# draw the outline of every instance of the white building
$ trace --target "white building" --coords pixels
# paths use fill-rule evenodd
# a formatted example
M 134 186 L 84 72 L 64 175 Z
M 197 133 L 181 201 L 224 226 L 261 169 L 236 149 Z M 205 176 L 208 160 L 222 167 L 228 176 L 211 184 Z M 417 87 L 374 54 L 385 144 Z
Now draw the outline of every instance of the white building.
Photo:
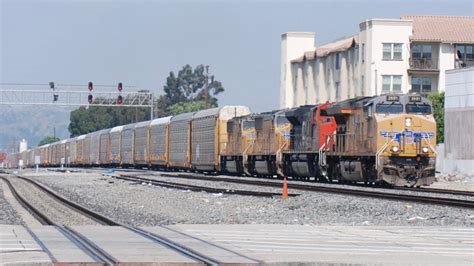
M 368 96 L 393 92 L 407 93 L 411 92 L 425 94 L 444 90 L 445 78 L 445 70 L 465 66 L 474 65 L 474 17 L 442 16 L 402 16 L 401 19 L 375 19 L 367 20 L 359 24 L 359 34 L 316 47 L 315 42 L 315 33 L 307 32 L 289 32 L 282 35 L 281 49 L 281 103 L 281 108 L 332 101 L 338 101 L 358 96 Z
M 439 154 L 440 157 L 444 157 L 440 171 L 447 173 L 459 173 L 465 175 L 469 175 L 474 177 L 474 140 L 473 136 L 474 128 L 474 67 L 446 71 L 445 100 L 445 125 L 444 154 Z

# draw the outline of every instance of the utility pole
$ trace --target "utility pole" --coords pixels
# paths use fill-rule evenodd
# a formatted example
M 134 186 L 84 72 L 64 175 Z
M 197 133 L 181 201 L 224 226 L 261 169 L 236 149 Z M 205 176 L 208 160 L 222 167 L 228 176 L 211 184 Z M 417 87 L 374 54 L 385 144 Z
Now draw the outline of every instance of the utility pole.
M 205 66 L 206 70 L 206 80 L 205 95 L 204 94 L 205 98 L 205 102 L 207 106 L 209 103 L 209 65 L 207 65 Z

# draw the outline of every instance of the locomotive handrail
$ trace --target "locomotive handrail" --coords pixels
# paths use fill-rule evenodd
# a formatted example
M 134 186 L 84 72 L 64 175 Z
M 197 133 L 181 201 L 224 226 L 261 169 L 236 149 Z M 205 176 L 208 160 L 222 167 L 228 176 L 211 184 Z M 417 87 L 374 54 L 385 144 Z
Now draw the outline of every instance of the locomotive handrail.
M 376 162 L 375 167 L 377 171 L 378 169 L 380 155 L 388 146 L 389 145 L 396 139 L 392 137 L 392 139 L 390 141 L 386 140 L 385 144 L 376 152 Z
M 284 142 L 278 149 L 276 152 L 276 156 L 277 172 L 279 175 L 284 176 L 284 174 L 282 170 L 282 152 L 281 152 L 283 148 L 287 145 L 287 142 Z
M 250 142 L 250 143 L 242 153 L 243 165 L 243 170 L 246 174 L 250 176 L 251 175 L 248 169 L 248 155 L 247 153 L 250 148 L 253 147 L 254 143 L 255 143 L 255 139 L 252 139 Z
M 326 138 L 326 142 L 324 143 L 323 144 L 319 149 L 319 154 L 318 163 L 320 166 L 324 166 L 328 165 L 326 164 L 326 160 L 325 160 L 326 158 L 323 159 L 323 152 L 326 147 L 326 146 L 329 142 L 329 140 L 331 137 L 329 134 Z
M 430 148 L 435 154 L 436 155 L 438 155 L 435 149 L 431 144 L 431 138 L 429 136 L 426 138 L 422 138 L 422 140 L 425 139 L 427 139 L 427 143 Z

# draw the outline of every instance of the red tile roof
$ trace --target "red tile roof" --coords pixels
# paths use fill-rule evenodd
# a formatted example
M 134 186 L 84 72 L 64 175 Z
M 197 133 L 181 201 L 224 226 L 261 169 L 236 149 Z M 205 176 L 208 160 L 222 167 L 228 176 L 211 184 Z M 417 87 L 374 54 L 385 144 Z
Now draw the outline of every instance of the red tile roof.
M 413 34 L 410 38 L 414 41 L 430 41 L 448 43 L 474 43 L 474 16 L 401 16 L 401 19 L 413 20 Z
M 347 50 L 351 47 L 357 43 L 357 39 L 356 35 L 351 37 L 347 38 L 330 43 L 319 47 L 314 50 L 310 51 L 304 52 L 304 55 L 298 58 L 291 61 L 291 63 L 300 63 L 304 61 L 305 60 L 312 60 L 316 57 L 323 57 L 336 52 L 341 52 Z

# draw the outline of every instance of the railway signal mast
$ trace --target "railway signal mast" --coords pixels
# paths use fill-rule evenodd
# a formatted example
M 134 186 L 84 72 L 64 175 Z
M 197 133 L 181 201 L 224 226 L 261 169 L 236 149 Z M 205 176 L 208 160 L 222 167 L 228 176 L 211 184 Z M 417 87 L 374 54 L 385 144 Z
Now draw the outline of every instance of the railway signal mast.
M 133 91 L 129 90 L 125 91 L 122 81 L 117 86 L 113 85 L 96 85 L 91 81 L 87 83 L 87 91 L 76 89 L 79 88 L 84 88 L 84 85 L 58 84 L 54 82 L 49 82 L 49 84 L 35 84 L 13 83 L 0 83 L 0 105 L 7 105 L 11 106 L 26 105 L 57 106 L 99 106 L 122 107 L 146 107 L 150 108 L 151 119 L 153 119 L 153 93 L 146 90 Z M 119 91 L 113 91 L 114 86 Z

